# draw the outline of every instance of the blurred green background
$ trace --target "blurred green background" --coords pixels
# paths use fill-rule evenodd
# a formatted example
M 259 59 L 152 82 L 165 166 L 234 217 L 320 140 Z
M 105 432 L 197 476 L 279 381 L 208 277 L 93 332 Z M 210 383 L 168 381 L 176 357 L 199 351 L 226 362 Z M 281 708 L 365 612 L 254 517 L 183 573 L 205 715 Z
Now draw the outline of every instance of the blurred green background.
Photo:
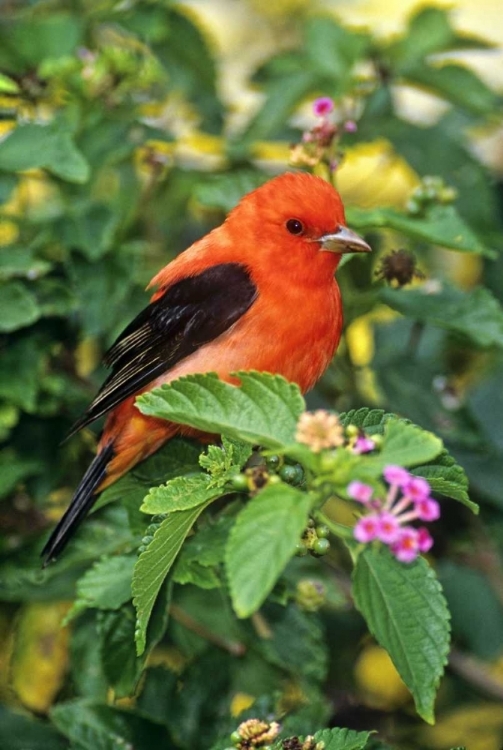
M 324 94 L 336 100 L 336 118 L 357 122 L 356 132 L 341 131 L 337 184 L 347 208 L 348 224 L 366 235 L 374 248 L 373 258 L 354 258 L 337 273 L 345 302 L 345 333 L 337 356 L 308 403 L 341 411 L 365 405 L 393 411 L 438 434 L 469 475 L 471 497 L 482 506 L 480 517 L 446 502 L 433 560 L 451 607 L 454 645 L 450 668 L 440 688 L 437 726 L 427 729 L 415 718 L 407 693 L 385 653 L 370 641 L 346 598 L 331 603 L 320 616 L 328 668 L 315 687 L 323 697 L 328 722 L 357 729 L 378 728 L 393 747 L 438 748 L 465 745 L 472 750 L 499 750 L 503 743 L 503 377 L 502 120 L 503 61 L 499 2 L 458 2 L 453 10 L 400 2 L 218 1 L 196 2 L 57 0 L 0 4 L 0 524 L 2 529 L 0 575 L 0 741 L 1 748 L 124 747 L 111 737 L 119 719 L 106 713 L 108 706 L 128 706 L 127 729 L 135 747 L 211 747 L 218 739 L 223 716 L 234 717 L 266 693 L 294 709 L 309 702 L 286 661 L 247 680 L 245 672 L 205 691 L 200 684 L 220 653 L 213 644 L 196 648 L 177 622 L 154 652 L 140 698 L 116 698 L 101 660 L 113 631 L 87 614 L 63 630 L 59 624 L 74 595 L 76 579 L 100 556 L 132 544 L 125 511 L 112 505 L 89 521 L 80 541 L 57 565 L 43 573 L 37 560 L 42 541 L 63 510 L 92 454 L 96 433 L 90 429 L 63 445 L 59 444 L 104 377 L 101 356 L 127 322 L 146 304 L 145 285 L 159 268 L 218 223 L 244 193 L 288 167 L 290 149 L 314 123 L 311 101 Z M 397 290 L 382 259 L 402 247 L 414 252 L 427 291 Z M 194 692 L 164 720 L 153 708 L 156 686 L 170 684 L 175 692 L 178 676 Z M 447 204 L 422 179 L 433 174 L 455 192 Z

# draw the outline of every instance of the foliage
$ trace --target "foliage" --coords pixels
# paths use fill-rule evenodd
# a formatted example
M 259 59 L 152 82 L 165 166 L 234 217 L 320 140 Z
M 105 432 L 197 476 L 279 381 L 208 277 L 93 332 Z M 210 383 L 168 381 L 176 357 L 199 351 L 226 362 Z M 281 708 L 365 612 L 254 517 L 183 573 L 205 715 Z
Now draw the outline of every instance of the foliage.
M 503 496 L 501 215 L 493 179 L 472 148 L 471 135 L 498 122 L 498 94 L 459 60 L 458 51 L 487 49 L 485 41 L 456 31 L 447 11 L 427 6 L 416 12 L 401 35 L 389 40 L 349 28 L 330 15 L 287 13 L 279 25 L 291 43 L 265 60 L 251 81 L 264 98 L 242 127 L 230 126 L 230 107 L 221 97 L 218 54 L 195 16 L 170 2 L 7 3 L 0 26 L 0 426 L 1 522 L 6 531 L 0 543 L 0 663 L 7 677 L 0 678 L 0 747 L 7 749 L 211 748 L 249 747 L 243 735 L 252 726 L 269 737 L 255 747 L 330 750 L 449 747 L 466 743 L 449 718 L 480 713 L 493 740 L 502 731 L 503 717 L 484 698 L 501 697 Z M 207 448 L 178 437 L 107 490 L 61 560 L 42 571 L 38 552 L 91 457 L 92 430 L 59 445 L 104 376 L 100 356 L 147 300 L 142 290 L 156 270 L 216 224 L 243 194 L 261 183 L 287 161 L 288 144 L 303 142 L 295 121 L 313 125 L 304 105 L 322 94 L 336 101 L 335 180 L 348 187 L 347 224 L 368 237 L 374 257 L 348 259 L 338 270 L 347 323 L 337 357 L 306 406 L 339 413 L 340 439 L 321 451 L 298 438 L 297 423 L 307 404 L 296 386 L 275 375 L 239 372 L 240 387 L 224 383 L 214 374 L 190 376 L 139 397 L 140 411 L 223 436 Z M 360 506 L 348 488 L 357 481 L 379 498 L 388 490 L 382 474 L 390 464 L 406 468 L 412 477 L 426 479 L 442 508 L 429 557 L 402 564 L 381 542 L 357 543 L 353 530 Z M 446 108 L 434 123 L 420 125 L 404 117 L 396 102 L 396 86 L 432 93 Z M 361 149 L 384 146 L 396 159 L 392 175 L 377 169 L 368 195 L 355 167 L 354 185 L 344 181 Z M 390 654 L 387 697 L 368 689 L 379 682 L 372 638 Z M 406 684 L 419 717 L 432 724 L 440 679 L 437 728 L 412 718 Z M 418 258 L 403 270 L 404 256 L 391 251 L 404 247 Z M 396 176 L 401 187 L 391 198 L 386 189 Z M 357 440 L 372 441 L 372 450 L 357 451 Z M 310 166 L 327 177 L 327 163 Z M 451 671 L 443 675 L 451 647 Z M 258 718 L 267 728 L 244 723 Z

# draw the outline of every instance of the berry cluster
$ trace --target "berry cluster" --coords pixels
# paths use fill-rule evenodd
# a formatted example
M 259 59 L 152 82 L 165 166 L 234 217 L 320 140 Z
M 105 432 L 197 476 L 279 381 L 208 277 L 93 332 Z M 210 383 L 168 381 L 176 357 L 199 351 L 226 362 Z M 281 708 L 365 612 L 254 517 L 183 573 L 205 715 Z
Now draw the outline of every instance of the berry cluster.
M 316 524 L 314 520 L 310 519 L 297 546 L 295 554 L 301 557 L 309 553 L 313 556 L 317 557 L 321 557 L 327 554 L 330 548 L 330 544 L 328 539 L 330 532 L 327 526 L 323 524 Z
M 413 216 L 422 214 L 429 205 L 436 203 L 445 204 L 451 203 L 457 198 L 457 192 L 455 188 L 447 185 L 441 177 L 437 176 L 425 176 L 418 187 L 416 187 L 410 196 L 406 204 L 406 211 Z
M 428 530 L 424 527 L 414 528 L 409 522 L 418 520 L 428 522 L 437 520 L 440 516 L 440 505 L 430 495 L 431 490 L 427 480 L 414 476 L 400 466 L 388 465 L 383 472 L 383 476 L 389 487 L 386 497 L 382 499 L 373 497 L 375 491 L 371 486 L 355 480 L 349 484 L 347 490 L 349 497 L 363 505 L 370 512 L 360 518 L 354 528 L 353 533 L 356 540 L 362 543 L 378 540 L 387 545 L 398 560 L 405 563 L 410 563 L 421 553 L 429 551 L 434 543 Z

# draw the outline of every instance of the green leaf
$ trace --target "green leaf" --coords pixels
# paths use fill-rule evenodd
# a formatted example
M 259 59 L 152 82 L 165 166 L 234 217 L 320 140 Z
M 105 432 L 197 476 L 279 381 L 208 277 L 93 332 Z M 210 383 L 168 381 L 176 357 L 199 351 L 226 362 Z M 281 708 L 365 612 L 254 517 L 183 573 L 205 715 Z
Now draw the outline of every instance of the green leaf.
M 238 516 L 229 538 L 226 554 L 226 567 L 233 607 L 239 618 L 247 617 L 258 609 L 272 589 L 278 577 L 292 556 L 302 533 L 306 526 L 311 503 L 310 496 L 285 484 L 267 487 L 250 501 Z
M 471 70 L 460 65 L 450 64 L 442 64 L 441 66 L 423 65 L 417 65 L 410 71 L 405 74 L 407 81 L 433 93 L 476 114 L 487 115 L 495 111 L 498 101 L 496 94 Z
M 424 559 L 420 558 L 408 565 L 398 562 L 384 546 L 365 548 L 358 557 L 353 576 L 353 592 L 355 603 L 365 619 L 371 632 L 390 655 L 394 664 L 403 680 L 413 695 L 418 713 L 429 723 L 434 722 L 434 700 L 437 687 L 444 670 L 449 649 L 449 613 L 440 585 L 433 572 Z
M 265 182 L 267 175 L 261 172 L 245 169 L 222 174 L 211 175 L 205 180 L 195 185 L 194 199 L 200 204 L 206 207 L 220 210 L 226 214 L 235 207 L 242 197 Z
M 51 711 L 50 716 L 57 729 L 70 740 L 75 750 L 123 750 L 128 747 L 137 750 L 148 750 L 153 747 L 161 747 L 166 750 L 173 750 L 173 746 L 166 741 L 166 731 L 163 727 L 129 711 L 125 711 L 109 706 L 97 704 L 87 700 L 74 700 L 56 705 Z
M 304 402 L 298 387 L 278 375 L 254 372 L 238 372 L 241 387 L 234 386 L 222 381 L 213 373 L 186 376 L 138 397 L 136 403 L 142 413 L 195 427 L 207 432 L 223 433 L 228 437 L 274 449 L 293 442 L 298 417 L 304 408 Z
M 137 621 L 135 635 L 138 656 L 145 650 L 147 626 L 159 591 L 186 537 L 205 505 L 200 506 L 169 515 L 161 524 L 157 530 L 152 541 L 144 552 L 140 554 L 134 570 L 132 586 L 133 601 L 137 614 Z
M 42 473 L 44 467 L 42 462 L 25 458 L 18 458 L 12 449 L 6 448 L 0 451 L 0 473 L 1 477 L 0 490 L 0 498 L 6 497 L 14 490 L 18 483 L 31 476 Z
M 323 742 L 323 750 L 364 750 L 373 732 L 359 732 L 348 729 L 335 728 L 333 729 L 325 729 L 315 733 L 314 737 L 315 743 Z
M 103 610 L 112 610 L 119 609 L 123 604 L 131 599 L 131 581 L 136 558 L 130 555 L 118 555 L 113 557 L 103 559 L 94 564 L 78 581 L 76 591 L 77 596 L 73 605 L 66 618 L 67 622 L 85 609 L 92 608 Z
M 10 247 L 0 251 L 0 281 L 4 281 L 18 276 L 26 279 L 36 279 L 51 271 L 52 264 L 34 257 L 33 249 L 25 247 Z
M 206 452 L 201 454 L 199 458 L 199 463 L 210 475 L 208 486 L 215 487 L 213 486 L 223 487 L 225 483 L 234 472 L 240 470 L 244 465 L 252 453 L 252 448 L 247 444 L 232 440 L 223 435 L 222 440 L 222 446 L 213 445 L 209 445 Z
M 384 428 L 384 435 L 381 450 L 369 456 L 366 462 L 368 466 L 383 468 L 388 464 L 396 464 L 407 468 L 433 460 L 443 451 L 442 441 L 433 434 L 403 420 L 392 418 L 387 421 Z
M 432 54 L 451 50 L 469 48 L 487 48 L 488 43 L 477 37 L 469 35 L 458 35 L 450 23 L 448 11 L 442 8 L 432 7 L 425 7 L 419 9 L 411 18 L 407 31 L 398 41 L 394 41 L 387 47 L 386 52 L 396 64 L 397 73 L 405 73 L 414 68 L 428 56 Z
M 223 492 L 220 487 L 208 487 L 209 481 L 208 474 L 200 473 L 192 476 L 177 477 L 158 487 L 152 488 L 144 499 L 141 508 L 142 512 L 153 514 L 161 514 L 187 510 L 201 505 L 221 496 Z
M 501 655 L 502 647 L 501 634 L 503 630 L 503 606 L 498 591 L 494 589 L 484 573 L 464 565 L 446 559 L 439 562 L 438 573 L 451 614 L 453 635 L 457 642 L 466 647 L 477 657 L 484 660 L 495 660 Z M 467 602 L 469 602 L 471 616 L 467 617 Z
M 433 492 L 452 498 L 461 502 L 477 514 L 479 511 L 479 506 L 470 499 L 468 493 L 468 479 L 464 470 L 445 450 L 431 463 L 415 467 L 411 472 L 425 478 L 428 482 Z
M 308 18 L 305 27 L 305 48 L 309 63 L 307 67 L 312 67 L 319 76 L 326 76 L 332 83 L 332 90 L 334 94 L 344 93 L 347 87 L 351 83 L 354 65 L 362 58 L 369 45 L 369 39 L 368 35 L 351 31 L 337 23 L 334 18 L 326 15 Z
M 463 335 L 480 347 L 503 346 L 503 310 L 497 300 L 487 289 L 480 287 L 465 292 L 444 282 L 439 290 L 429 293 L 427 287 L 423 286 L 408 290 L 385 288 L 379 293 L 382 301 L 401 313 L 421 322 L 432 324 Z
M 40 318 L 41 311 L 34 296 L 23 284 L 16 282 L 11 282 L 0 286 L 0 333 L 7 333 L 32 324 Z
M 24 713 L 7 709 L 4 705 L 0 705 L 0 746 L 4 750 L 48 750 L 67 750 L 67 742 L 55 729 L 46 722 L 34 720 Z
M 74 144 L 71 133 L 65 125 L 56 121 L 49 124 L 41 125 L 31 123 L 17 126 L 13 132 L 0 143 L 0 169 L 9 172 L 14 172 L 37 168 L 44 168 L 64 180 L 76 183 L 85 183 L 89 177 L 89 167 L 83 156 Z
M 489 258 L 496 258 L 495 251 L 483 244 L 461 217 L 453 205 L 439 205 L 435 204 L 428 209 L 423 216 L 410 216 L 393 208 L 379 208 L 371 209 L 351 208 L 347 210 L 347 217 L 348 223 L 352 228 L 363 232 L 375 229 L 391 229 L 401 232 L 409 237 L 458 251 L 476 253 Z
M 474 512 L 478 513 L 478 505 L 470 500 L 468 494 L 468 479 L 464 470 L 445 449 L 427 463 L 414 466 L 412 473 L 427 479 L 433 491 L 459 501 L 468 507 Z M 341 423 L 345 426 L 352 424 L 364 430 L 369 435 L 378 434 L 382 435 L 390 421 L 399 420 L 395 415 L 387 413 L 383 410 L 364 407 L 357 410 L 353 410 L 339 415 Z M 388 449 L 394 444 L 388 442 Z M 423 434 L 431 436 L 430 431 Z M 397 463 L 390 458 L 390 462 Z
M 115 611 L 104 611 L 100 613 L 98 621 L 98 630 L 101 640 L 101 664 L 108 684 L 114 691 L 115 698 L 120 698 L 132 695 L 137 682 L 140 676 L 144 660 L 136 655 L 134 647 L 135 619 L 135 614 L 132 606 L 127 606 Z

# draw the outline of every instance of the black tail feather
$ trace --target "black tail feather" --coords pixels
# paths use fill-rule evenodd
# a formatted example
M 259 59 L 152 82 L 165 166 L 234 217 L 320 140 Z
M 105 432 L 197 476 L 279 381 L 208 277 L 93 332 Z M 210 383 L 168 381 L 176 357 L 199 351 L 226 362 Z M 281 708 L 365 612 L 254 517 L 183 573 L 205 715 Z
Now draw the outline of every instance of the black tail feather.
M 83 477 L 76 491 L 68 508 L 52 533 L 41 554 L 44 559 L 44 567 L 51 561 L 56 559 L 65 547 L 96 500 L 95 490 L 106 476 L 106 466 L 113 456 L 113 447 L 111 443 L 96 455 Z

